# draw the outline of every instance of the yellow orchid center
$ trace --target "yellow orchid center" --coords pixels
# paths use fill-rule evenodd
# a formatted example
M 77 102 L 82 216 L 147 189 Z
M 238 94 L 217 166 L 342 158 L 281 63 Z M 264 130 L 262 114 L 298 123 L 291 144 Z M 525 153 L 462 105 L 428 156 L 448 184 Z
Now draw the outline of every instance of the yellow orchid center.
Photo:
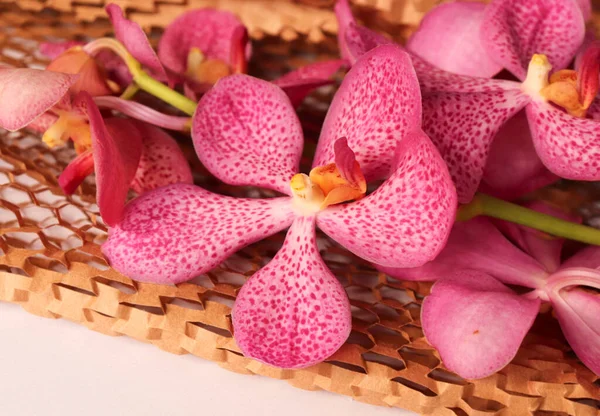
M 91 136 L 90 127 L 86 118 L 68 111 L 58 111 L 59 118 L 53 125 L 49 127 L 44 134 L 42 140 L 50 147 L 54 147 L 65 144 L 69 138 L 73 140 L 76 152 L 80 154 L 91 148 Z
M 213 85 L 221 78 L 231 74 L 231 69 L 227 63 L 217 59 L 207 59 L 203 52 L 199 49 L 194 47 L 189 50 L 187 61 L 187 66 L 186 75 L 195 81 L 202 84 L 208 84 Z

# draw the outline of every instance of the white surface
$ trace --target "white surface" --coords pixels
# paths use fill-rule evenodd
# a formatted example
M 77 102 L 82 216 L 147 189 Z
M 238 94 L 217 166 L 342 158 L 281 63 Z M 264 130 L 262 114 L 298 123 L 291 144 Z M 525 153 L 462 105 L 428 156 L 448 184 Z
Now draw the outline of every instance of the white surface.
M 179 356 L 167 353 L 153 346 L 124 337 L 112 337 L 100 334 L 65 320 L 52 320 L 31 315 L 16 305 L 0 302 L 0 415 L 20 416 L 139 415 L 260 416 L 265 415 L 288 416 L 408 416 L 413 414 L 401 410 L 373 406 L 353 401 L 349 398 L 325 392 L 309 392 L 292 387 L 284 381 L 232 373 L 211 362 L 189 355 Z

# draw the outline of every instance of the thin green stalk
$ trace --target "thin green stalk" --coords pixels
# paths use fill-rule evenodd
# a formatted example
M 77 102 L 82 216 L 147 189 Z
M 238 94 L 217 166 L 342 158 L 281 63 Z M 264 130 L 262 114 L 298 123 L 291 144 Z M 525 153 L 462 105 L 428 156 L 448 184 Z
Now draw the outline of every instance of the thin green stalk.
M 133 78 L 135 84 L 145 91 L 162 100 L 176 108 L 191 116 L 193 116 L 195 112 L 197 104 L 192 100 L 177 92 L 153 78 L 143 71 L 139 71 Z
M 479 215 L 483 215 L 504 220 L 533 228 L 558 237 L 561 237 L 594 245 L 600 245 L 600 230 L 587 226 L 570 222 L 505 201 L 483 194 L 477 194 L 472 201 L 468 204 L 461 206 L 457 214 L 457 221 L 462 221 L 467 220 Z

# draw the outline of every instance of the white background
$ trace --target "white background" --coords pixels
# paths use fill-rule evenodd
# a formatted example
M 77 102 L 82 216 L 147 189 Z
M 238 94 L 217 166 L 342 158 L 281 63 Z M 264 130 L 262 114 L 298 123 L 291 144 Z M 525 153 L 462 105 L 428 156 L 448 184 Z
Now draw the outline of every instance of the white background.
M 0 416 L 49 416 L 142 415 L 255 416 L 262 415 L 289 416 L 406 416 L 414 414 L 403 410 L 372 406 L 354 401 L 350 398 L 321 391 L 311 392 L 295 388 L 282 381 L 262 377 L 236 374 L 221 368 L 216 364 L 190 355 L 178 356 L 160 350 L 154 346 L 123 337 L 106 336 L 65 320 L 52 320 L 31 315 L 16 305 L 0 302 Z

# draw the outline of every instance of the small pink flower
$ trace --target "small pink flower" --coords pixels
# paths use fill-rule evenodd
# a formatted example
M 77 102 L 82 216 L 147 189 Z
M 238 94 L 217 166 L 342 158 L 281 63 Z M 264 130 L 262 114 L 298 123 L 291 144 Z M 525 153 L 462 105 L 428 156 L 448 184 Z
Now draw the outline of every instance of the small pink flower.
M 289 99 L 277 85 L 244 75 L 234 75 L 223 78 L 201 99 L 193 121 L 192 135 L 199 158 L 214 175 L 228 184 L 257 186 L 278 191 L 288 196 L 266 199 L 246 199 L 221 196 L 190 185 L 171 185 L 143 195 L 127 205 L 122 221 L 111 229 L 102 250 L 113 267 L 134 279 L 161 283 L 186 281 L 213 268 L 241 248 L 290 227 L 284 245 L 269 264 L 254 274 L 241 289 L 232 313 L 236 341 L 246 355 L 279 367 L 292 368 L 305 367 L 326 359 L 342 345 L 351 330 L 350 306 L 343 288 L 321 259 L 316 243 L 315 226 L 357 255 L 370 261 L 394 267 L 418 266 L 435 257 L 444 245 L 455 215 L 456 194 L 445 164 L 430 141 L 420 130 L 421 114 L 418 82 L 408 56 L 397 47 L 391 45 L 376 48 L 359 59 L 345 78 L 332 103 L 324 124 L 310 176 L 297 173 L 303 145 L 302 129 Z M 385 183 L 365 198 L 366 182 L 386 178 Z

